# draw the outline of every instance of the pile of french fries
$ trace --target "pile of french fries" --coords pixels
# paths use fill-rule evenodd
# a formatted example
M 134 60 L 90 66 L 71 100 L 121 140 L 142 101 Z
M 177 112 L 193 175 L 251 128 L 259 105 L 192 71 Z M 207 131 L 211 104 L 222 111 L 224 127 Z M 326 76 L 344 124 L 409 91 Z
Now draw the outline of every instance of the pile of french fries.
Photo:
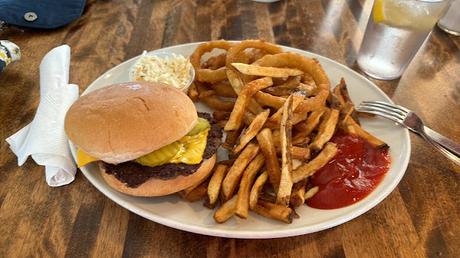
M 206 200 L 204 205 L 210 208 L 218 207 L 213 215 L 216 222 L 223 223 L 235 215 L 241 218 L 247 218 L 250 209 L 260 215 L 287 223 L 298 217 L 295 211 L 317 192 L 318 188 L 308 184 L 308 178 L 331 160 L 337 152 L 337 145 L 330 141 L 338 129 L 360 136 L 378 148 L 387 147 L 385 143 L 360 128 L 344 79 L 331 92 L 329 80 L 318 61 L 298 54 L 282 51 L 280 47 L 260 40 L 248 40 L 237 43 L 233 43 L 221 40 L 204 43 L 197 48 L 190 58 L 197 74 L 195 82 L 190 88 L 188 94 L 194 101 L 202 101 L 214 110 L 213 116 L 227 133 L 223 147 L 229 151 L 229 159 L 217 163 L 211 176 L 199 184 L 181 192 L 182 197 L 190 201 Z M 215 48 L 225 52 L 201 60 L 206 53 L 212 53 Z

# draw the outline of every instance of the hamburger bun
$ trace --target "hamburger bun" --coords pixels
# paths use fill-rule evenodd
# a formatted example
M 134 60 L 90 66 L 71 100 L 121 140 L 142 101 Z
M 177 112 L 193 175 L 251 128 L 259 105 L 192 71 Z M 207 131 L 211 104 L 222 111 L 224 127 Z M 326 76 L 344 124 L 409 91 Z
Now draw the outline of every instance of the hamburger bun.
M 128 82 L 108 86 L 89 93 L 83 96 L 72 105 L 68 111 L 65 120 L 65 130 L 72 143 L 85 152 L 90 155 L 111 164 L 116 164 L 132 160 L 156 150 L 185 136 L 197 123 L 197 111 L 192 101 L 183 92 L 165 84 L 148 82 Z
M 151 178 L 135 188 L 130 187 L 121 182 L 114 176 L 105 172 L 104 168 L 99 161 L 99 166 L 103 178 L 107 183 L 108 185 L 120 192 L 134 196 L 152 197 L 172 194 L 178 192 L 194 185 L 200 184 L 204 180 L 210 175 L 216 161 L 216 153 L 210 158 L 202 161 L 201 166 L 193 174 L 186 176 L 179 176 L 173 179 L 165 180 L 155 178 Z

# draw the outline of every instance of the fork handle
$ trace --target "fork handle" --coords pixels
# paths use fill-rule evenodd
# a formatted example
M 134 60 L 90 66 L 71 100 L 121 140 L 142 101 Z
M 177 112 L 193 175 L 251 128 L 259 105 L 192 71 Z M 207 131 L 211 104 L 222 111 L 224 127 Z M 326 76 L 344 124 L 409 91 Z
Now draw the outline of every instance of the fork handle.
M 458 157 L 460 157 L 460 144 L 458 144 L 444 136 L 429 128 L 425 126 L 424 125 L 424 130 L 426 135 L 433 141 L 445 148 Z

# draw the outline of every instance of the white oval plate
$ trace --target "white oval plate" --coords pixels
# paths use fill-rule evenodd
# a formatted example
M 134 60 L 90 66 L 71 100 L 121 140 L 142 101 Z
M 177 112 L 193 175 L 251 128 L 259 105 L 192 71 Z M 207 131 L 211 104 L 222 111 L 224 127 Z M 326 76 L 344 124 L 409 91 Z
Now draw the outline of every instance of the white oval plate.
M 405 173 L 410 157 L 410 140 L 408 131 L 399 126 L 380 119 L 362 119 L 363 127 L 370 132 L 383 140 L 389 145 L 392 162 L 390 169 L 382 181 L 374 191 L 360 202 L 344 208 L 329 210 L 314 209 L 305 205 L 297 209 L 300 219 L 295 219 L 291 224 L 287 224 L 262 217 L 252 212 L 247 220 L 233 218 L 223 224 L 217 224 L 213 219 L 213 211 L 203 207 L 202 202 L 189 203 L 176 196 L 170 196 L 155 198 L 144 198 L 127 196 L 112 189 L 104 181 L 95 165 L 89 165 L 82 168 L 82 172 L 95 187 L 113 201 L 125 208 L 145 218 L 170 227 L 200 234 L 223 237 L 260 239 L 265 238 L 276 238 L 300 235 L 319 231 L 339 225 L 359 216 L 380 203 L 397 185 Z M 324 68 L 330 79 L 332 87 L 336 85 L 342 76 L 346 80 L 351 97 L 355 104 L 359 104 L 362 100 L 372 100 L 391 101 L 378 87 L 357 73 L 345 66 L 327 58 L 308 52 L 288 47 L 283 47 L 285 51 L 290 51 L 318 59 Z M 138 57 L 135 57 L 109 70 L 93 82 L 83 94 L 114 83 L 125 82 L 129 80 L 129 69 Z M 199 43 L 190 43 L 157 50 L 153 52 L 171 52 L 189 56 Z M 198 103 L 197 109 L 201 111 L 211 111 Z M 75 147 L 71 145 L 72 152 L 75 158 Z

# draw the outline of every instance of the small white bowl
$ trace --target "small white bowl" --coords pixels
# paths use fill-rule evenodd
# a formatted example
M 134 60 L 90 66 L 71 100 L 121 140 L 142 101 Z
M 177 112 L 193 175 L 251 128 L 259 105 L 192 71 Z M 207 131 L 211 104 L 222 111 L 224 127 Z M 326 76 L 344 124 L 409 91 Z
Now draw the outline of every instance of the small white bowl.
M 134 66 L 135 68 L 137 62 L 141 57 L 146 56 L 156 56 L 160 58 L 174 57 L 172 56 L 174 55 L 179 56 L 183 56 L 180 54 L 178 54 L 166 52 L 148 52 L 144 51 L 141 55 L 138 56 L 135 62 L 131 67 L 129 71 L 129 77 L 130 81 L 135 81 L 134 78 L 135 78 L 134 73 Z M 190 78 L 182 88 L 177 88 L 179 89 L 186 93 L 187 93 L 188 89 L 193 82 L 195 77 L 195 71 L 192 65 L 190 64 L 191 69 L 190 67 L 189 74 L 190 72 Z M 185 57 L 184 55 L 184 58 L 189 59 Z

